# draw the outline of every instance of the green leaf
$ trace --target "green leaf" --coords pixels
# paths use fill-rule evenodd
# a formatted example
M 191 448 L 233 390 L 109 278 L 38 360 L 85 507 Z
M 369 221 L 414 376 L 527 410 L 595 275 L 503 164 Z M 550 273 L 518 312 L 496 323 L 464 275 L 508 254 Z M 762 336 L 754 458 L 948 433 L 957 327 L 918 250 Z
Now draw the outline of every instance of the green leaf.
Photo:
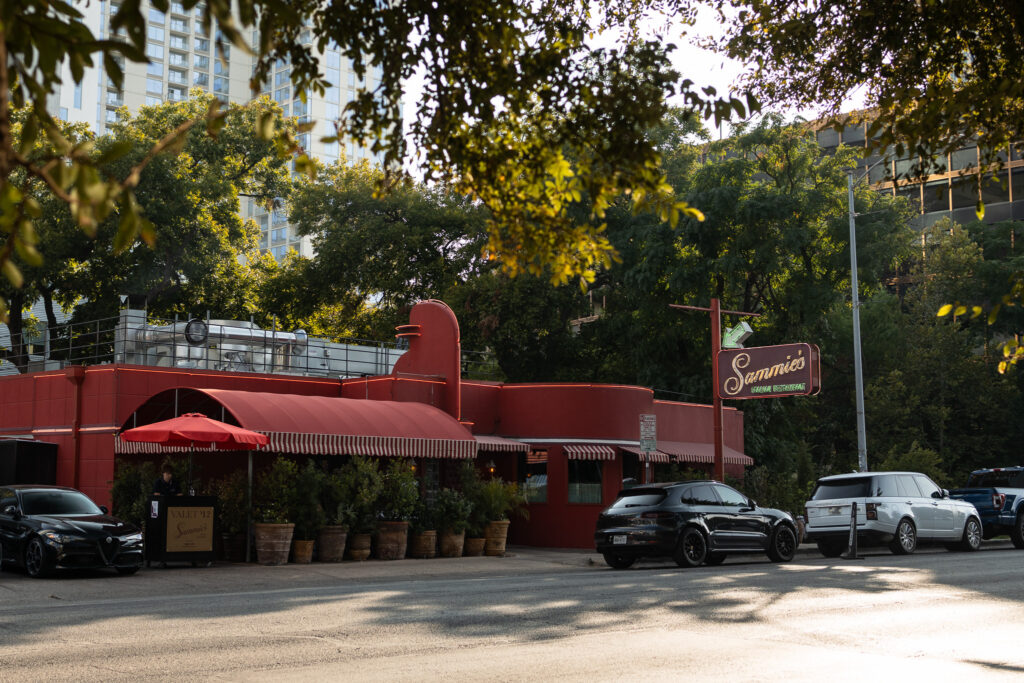
M 21 288 L 24 282 L 23 276 L 21 272 L 10 259 L 5 259 L 2 264 L 2 271 L 10 283 L 16 288 Z
M 269 140 L 273 138 L 275 115 L 273 111 L 267 111 L 261 113 L 257 119 L 256 124 L 256 131 L 259 138 L 263 140 Z

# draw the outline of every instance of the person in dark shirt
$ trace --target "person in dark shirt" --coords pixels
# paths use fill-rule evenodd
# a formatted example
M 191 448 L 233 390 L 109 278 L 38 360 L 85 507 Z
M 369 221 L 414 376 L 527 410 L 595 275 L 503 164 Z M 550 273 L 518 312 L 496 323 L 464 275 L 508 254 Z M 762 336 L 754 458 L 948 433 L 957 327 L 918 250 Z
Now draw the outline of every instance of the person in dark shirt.
M 162 476 L 156 480 L 153 485 L 153 495 L 165 495 L 169 496 L 182 495 L 177 483 L 173 479 L 173 471 L 169 465 L 164 465 L 162 471 Z

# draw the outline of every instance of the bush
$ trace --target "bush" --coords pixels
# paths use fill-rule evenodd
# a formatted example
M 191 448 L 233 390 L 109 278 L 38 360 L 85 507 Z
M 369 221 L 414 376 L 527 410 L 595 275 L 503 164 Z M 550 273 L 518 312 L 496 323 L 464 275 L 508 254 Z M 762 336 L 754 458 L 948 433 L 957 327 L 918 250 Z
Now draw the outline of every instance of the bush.
M 212 489 L 218 500 L 219 510 L 219 519 L 221 531 L 230 534 L 242 533 L 246 530 L 248 509 L 247 476 L 246 472 L 238 470 L 227 476 L 212 483 Z
M 291 521 L 295 523 L 295 539 L 300 540 L 314 540 L 318 532 L 327 521 L 327 517 L 321 504 L 321 492 L 326 478 L 324 474 L 313 461 L 308 461 L 305 466 L 298 471 L 298 475 L 295 479 L 289 503 L 289 516 Z
M 158 475 L 156 466 L 149 462 L 138 464 L 119 461 L 117 465 L 111 491 L 112 512 L 123 520 L 142 528 L 149 513 L 149 500 L 154 482 Z
M 439 530 L 444 531 L 449 531 L 456 534 L 466 531 L 472 510 L 472 504 L 463 494 L 456 490 L 445 488 L 439 492 L 436 503 L 436 517 Z
M 256 482 L 254 493 L 254 520 L 263 523 L 285 523 L 294 522 L 289 517 L 291 513 L 290 507 L 294 496 L 294 484 L 298 475 L 298 469 L 294 461 L 284 457 L 278 457 L 270 468 L 261 473 Z
M 323 474 L 319 495 L 320 504 L 326 516 L 325 525 L 335 525 L 348 526 L 350 522 L 350 508 L 345 500 L 343 483 L 339 471 Z
M 499 478 L 483 482 L 479 490 L 479 502 L 482 517 L 488 522 L 509 519 L 509 515 L 514 512 L 523 517 L 528 517 L 528 512 L 525 506 L 527 502 L 526 498 L 515 483 L 507 483 Z
M 388 464 L 382 478 L 381 494 L 379 499 L 380 519 L 390 521 L 408 521 L 416 511 L 417 504 L 419 500 L 419 485 L 414 473 L 413 467 L 410 461 L 398 459 L 392 459 Z
M 434 531 L 438 530 L 438 511 L 437 504 L 426 499 L 422 498 L 416 504 L 415 510 L 410 519 L 410 530 L 414 533 L 422 533 L 426 531 Z
M 348 462 L 338 470 L 339 489 L 342 501 L 336 509 L 337 516 L 348 515 L 350 530 L 354 533 L 372 533 L 376 527 L 377 505 L 381 493 L 382 478 L 376 462 L 363 456 L 352 456 Z

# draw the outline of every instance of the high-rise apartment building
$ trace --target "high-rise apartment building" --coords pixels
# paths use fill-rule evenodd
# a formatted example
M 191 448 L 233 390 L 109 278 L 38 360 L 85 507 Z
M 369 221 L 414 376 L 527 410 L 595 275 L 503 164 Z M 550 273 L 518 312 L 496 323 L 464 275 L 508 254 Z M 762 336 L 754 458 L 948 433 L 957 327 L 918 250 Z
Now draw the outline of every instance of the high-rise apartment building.
M 990 172 L 979 177 L 979 156 L 977 146 L 966 146 L 949 154 L 939 153 L 935 159 L 937 169 L 921 181 L 891 180 L 906 174 L 917 161 L 917 156 L 891 157 L 866 156 L 860 161 L 856 177 L 861 177 L 866 172 L 870 183 L 877 190 L 906 197 L 920 212 L 915 224 L 920 229 L 927 228 L 942 218 L 947 217 L 963 225 L 976 220 L 976 206 L 979 199 L 984 202 L 986 224 L 1009 220 L 1024 220 L 1024 156 L 1012 145 L 998 154 L 1005 167 L 993 177 Z M 865 149 L 867 122 L 848 126 L 841 131 L 828 127 L 816 131 L 817 142 L 826 154 L 831 153 L 841 144 Z
M 143 106 L 188 99 L 190 89 L 197 88 L 210 92 L 230 103 L 246 103 L 254 97 L 248 85 L 254 66 L 254 56 L 225 43 L 223 53 L 217 53 L 216 36 L 204 30 L 201 23 L 202 4 L 187 12 L 181 2 L 172 2 L 168 14 L 144 4 L 143 10 L 146 21 L 148 63 L 123 62 L 124 82 L 119 90 L 107 77 L 101 64 L 88 71 L 82 83 L 74 85 L 68 66 L 64 66 L 63 85 L 50 101 L 51 112 L 64 120 L 88 122 L 98 135 L 104 133 L 109 123 L 117 120 L 118 109 L 123 106 L 133 113 Z M 315 128 L 299 138 L 309 155 L 327 163 L 339 160 L 382 162 L 370 150 L 351 143 L 321 143 L 321 138 L 334 134 L 334 124 L 345 104 L 354 99 L 357 88 L 377 88 L 381 75 L 377 67 L 368 67 L 365 80 L 358 79 L 347 58 L 330 46 L 320 57 L 322 69 L 331 85 L 322 96 L 308 91 L 305 103 L 291 84 L 289 63 L 279 61 L 258 96 L 267 95 L 281 106 L 285 115 L 316 122 Z M 246 199 L 241 209 L 244 217 L 253 219 L 261 230 L 261 248 L 270 252 L 279 260 L 292 248 L 305 257 L 313 254 L 309 238 L 298 238 L 283 209 L 270 211 Z M 80 0 L 76 3 L 92 33 L 102 38 L 111 38 L 110 20 L 120 6 L 118 0 L 85 3 Z M 313 37 L 305 36 L 311 45 Z

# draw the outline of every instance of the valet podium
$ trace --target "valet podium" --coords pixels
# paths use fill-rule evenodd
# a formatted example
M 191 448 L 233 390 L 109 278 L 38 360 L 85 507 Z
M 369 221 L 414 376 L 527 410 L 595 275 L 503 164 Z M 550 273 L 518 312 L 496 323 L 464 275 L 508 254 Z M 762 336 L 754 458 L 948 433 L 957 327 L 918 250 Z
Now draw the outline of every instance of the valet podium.
M 145 526 L 145 557 L 147 568 L 156 562 L 165 567 L 168 562 L 185 562 L 197 566 L 210 566 L 215 559 L 214 541 L 217 524 L 217 498 L 208 496 L 152 496 L 149 501 Z

